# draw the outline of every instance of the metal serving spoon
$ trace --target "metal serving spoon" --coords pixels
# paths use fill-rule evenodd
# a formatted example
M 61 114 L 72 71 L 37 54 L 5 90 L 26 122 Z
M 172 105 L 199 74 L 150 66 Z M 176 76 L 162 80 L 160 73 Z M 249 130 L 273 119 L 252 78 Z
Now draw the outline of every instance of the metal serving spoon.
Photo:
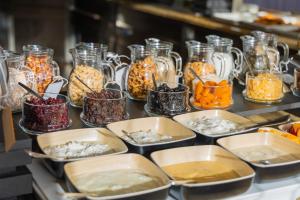
M 58 161 L 63 161 L 66 159 L 64 158 L 60 158 L 44 154 L 31 151 L 32 150 L 25 149 L 25 152 L 30 156 L 34 158 L 39 158 L 39 159 L 43 158 L 50 159 Z

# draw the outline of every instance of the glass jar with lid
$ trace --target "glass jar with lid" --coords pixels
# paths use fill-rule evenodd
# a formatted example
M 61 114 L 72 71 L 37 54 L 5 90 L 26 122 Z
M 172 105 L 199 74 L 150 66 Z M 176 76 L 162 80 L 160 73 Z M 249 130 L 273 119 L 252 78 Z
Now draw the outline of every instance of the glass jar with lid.
M 229 39 L 230 38 L 225 38 L 215 35 L 208 35 L 206 37 L 208 44 L 210 44 L 215 47 L 214 48 L 215 54 L 224 58 L 224 71 L 223 75 L 224 75 L 223 79 L 229 79 L 232 75 L 236 76 L 241 72 L 243 64 L 243 54 L 241 50 L 237 48 L 233 47 L 233 40 Z M 217 59 L 215 60 L 217 73 L 220 73 L 221 65 L 220 61 Z M 233 55 L 235 55 L 235 61 Z
M 91 92 L 90 89 L 91 89 L 95 92 L 100 92 L 104 86 L 107 82 L 114 79 L 114 71 L 111 65 L 102 60 L 103 53 L 101 48 L 96 44 L 91 45 L 91 42 L 90 45 L 82 44 L 83 45 L 78 45 L 74 48 L 69 50 L 73 58 L 73 69 L 70 75 L 69 80 L 68 93 L 70 100 L 72 106 L 78 107 L 82 107 L 83 103 L 83 99 L 87 92 Z M 88 87 L 84 86 L 85 83 Z M 79 82 L 82 81 L 83 83 Z
M 153 38 L 149 38 L 145 40 L 146 42 L 146 48 L 151 51 L 155 51 L 156 55 L 157 70 L 158 80 L 158 81 L 173 82 L 178 82 L 179 79 L 182 75 L 182 59 L 180 55 L 172 50 L 173 48 L 173 43 L 160 40 L 161 39 Z
M 6 63 L 8 68 L 9 74 L 8 86 L 9 94 L 5 100 L 5 105 L 11 107 L 12 112 L 20 112 L 21 110 L 22 102 L 22 98 L 27 92 L 27 91 L 17 84 L 20 82 L 27 86 L 33 90 L 37 89 L 36 88 L 36 81 L 34 73 L 31 69 L 25 66 L 25 59 L 24 55 L 9 51 L 5 51 L 6 59 Z
M 37 87 L 37 91 L 40 93 L 44 93 L 46 90 L 49 84 L 53 82 L 55 80 L 62 79 L 62 77 L 60 77 L 60 70 L 58 64 L 53 60 L 54 50 L 40 45 L 30 44 L 29 45 L 25 45 L 23 46 L 23 50 L 25 57 L 25 65 L 33 71 L 35 75 L 36 79 Z
M 221 56 L 216 55 L 214 52 L 214 47 L 211 45 L 193 40 L 189 41 L 187 41 L 186 44 L 188 51 L 188 60 L 184 70 L 184 82 L 189 88 L 191 92 L 193 89 L 193 81 L 195 78 L 190 69 L 191 69 L 199 76 L 204 80 L 208 78 L 209 76 L 213 75 L 221 77 L 224 77 L 224 58 Z M 215 65 L 217 60 L 220 64 L 220 68 L 217 72 Z
M 156 73 L 155 52 L 147 50 L 145 46 L 136 44 L 134 44 L 127 47 L 130 49 L 131 55 L 131 63 L 128 70 L 127 69 L 126 82 L 126 90 L 128 91 L 129 97 L 130 99 L 145 101 L 147 97 L 147 93 L 149 89 L 152 89 L 154 85 L 153 84 L 152 74 L 154 74 L 156 79 L 158 76 Z

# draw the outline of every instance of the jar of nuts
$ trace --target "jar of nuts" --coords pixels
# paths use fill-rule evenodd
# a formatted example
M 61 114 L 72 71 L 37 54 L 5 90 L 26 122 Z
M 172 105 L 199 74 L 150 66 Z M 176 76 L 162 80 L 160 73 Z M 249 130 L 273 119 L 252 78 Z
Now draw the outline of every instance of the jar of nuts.
M 127 72 L 126 81 L 126 88 L 131 99 L 145 101 L 147 97 L 147 94 L 148 90 L 153 88 L 153 85 L 152 74 L 155 74 L 155 77 L 157 77 L 156 70 L 155 56 L 153 52 L 147 51 L 143 45 L 131 45 L 127 48 L 129 48 L 131 52 L 131 63 L 129 68 Z
M 24 45 L 23 47 L 23 51 L 25 55 L 25 65 L 33 71 L 35 75 L 37 83 L 37 91 L 40 93 L 44 93 L 49 84 L 58 76 L 60 75 L 60 70 L 58 64 L 53 60 L 54 50 L 40 45 L 33 45 L 29 44 L 31 45 Z
M 193 74 L 191 73 L 190 69 L 193 69 L 196 74 L 204 79 L 208 76 L 212 75 L 216 75 L 220 77 L 223 77 L 225 72 L 224 67 L 224 57 L 216 55 L 214 52 L 214 50 L 213 46 L 193 40 L 191 41 L 187 41 L 186 43 L 188 50 L 188 61 L 186 65 L 185 64 L 184 75 L 184 82 L 189 88 L 191 92 L 193 88 L 193 81 L 195 78 Z M 220 69 L 218 71 L 218 75 L 215 67 L 216 65 L 220 65 Z M 214 63 L 217 61 L 219 63 Z
M 70 75 L 69 80 L 68 96 L 69 96 L 72 106 L 78 107 L 82 107 L 83 103 L 83 99 L 87 92 L 91 92 L 89 88 L 90 88 L 95 92 L 100 92 L 106 83 L 114 79 L 114 75 L 115 73 L 113 67 L 109 63 L 102 60 L 103 54 L 103 49 L 95 43 L 94 45 L 85 45 L 87 44 L 78 45 L 74 48 L 69 51 L 72 55 L 73 59 L 73 69 Z M 88 87 L 84 86 L 85 83 Z M 79 78 L 82 82 L 77 79 Z

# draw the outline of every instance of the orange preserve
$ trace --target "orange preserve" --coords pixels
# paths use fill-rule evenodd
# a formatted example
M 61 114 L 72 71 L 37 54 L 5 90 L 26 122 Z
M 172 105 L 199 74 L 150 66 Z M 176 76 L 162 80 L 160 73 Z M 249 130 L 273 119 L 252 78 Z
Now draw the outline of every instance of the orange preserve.
M 195 78 L 193 74 L 190 72 L 189 68 L 191 68 L 194 70 L 197 75 L 202 76 L 209 75 L 217 73 L 216 72 L 214 65 L 208 63 L 197 61 L 195 62 L 191 62 L 187 63 L 185 67 L 184 78 L 185 85 L 187 85 L 191 91 L 192 89 L 192 83 Z
M 223 109 L 221 108 L 226 108 L 232 105 L 233 102 L 232 97 L 232 93 L 233 87 L 231 82 L 226 80 L 223 80 L 219 82 L 211 81 L 207 81 L 203 84 L 200 80 L 195 85 L 195 87 L 193 97 L 193 102 L 194 107 L 202 109 L 213 109 L 218 108 Z

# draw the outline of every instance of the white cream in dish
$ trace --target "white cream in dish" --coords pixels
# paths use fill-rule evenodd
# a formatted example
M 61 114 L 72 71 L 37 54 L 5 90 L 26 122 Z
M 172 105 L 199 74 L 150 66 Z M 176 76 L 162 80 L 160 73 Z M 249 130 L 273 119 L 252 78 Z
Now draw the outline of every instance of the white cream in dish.
M 92 156 L 94 156 L 104 154 L 113 151 L 109 146 L 105 144 L 101 144 L 93 142 L 74 141 L 70 141 L 66 143 L 59 145 L 48 146 L 42 149 L 48 155 L 59 158 L 66 158 L 64 159 L 76 158 Z
M 159 134 L 152 130 L 148 130 L 144 131 L 145 130 L 138 130 L 140 131 L 131 132 L 126 134 L 125 137 L 129 140 L 135 143 L 141 144 L 152 143 L 169 140 L 172 140 L 173 137 L 172 136 Z
M 203 117 L 201 118 L 196 119 L 192 120 L 188 120 L 186 123 L 186 126 L 199 133 L 207 135 L 213 135 L 218 134 L 227 133 L 236 129 L 237 129 L 237 124 L 229 120 L 227 120 L 217 117 L 213 118 L 209 118 Z
M 244 147 L 233 150 L 234 153 L 245 160 L 250 161 L 251 161 L 270 160 L 279 158 L 286 155 L 286 153 L 284 152 L 282 152 L 278 149 L 268 145 L 254 145 L 256 146 Z
M 141 191 L 155 188 L 159 187 L 163 184 L 161 180 L 155 177 L 146 174 L 138 170 L 132 169 L 121 169 L 119 170 L 115 170 L 107 171 L 92 173 L 87 173 L 81 174 L 75 177 L 74 183 L 79 191 L 82 192 L 94 195 L 101 196 L 116 195 L 129 193 Z

